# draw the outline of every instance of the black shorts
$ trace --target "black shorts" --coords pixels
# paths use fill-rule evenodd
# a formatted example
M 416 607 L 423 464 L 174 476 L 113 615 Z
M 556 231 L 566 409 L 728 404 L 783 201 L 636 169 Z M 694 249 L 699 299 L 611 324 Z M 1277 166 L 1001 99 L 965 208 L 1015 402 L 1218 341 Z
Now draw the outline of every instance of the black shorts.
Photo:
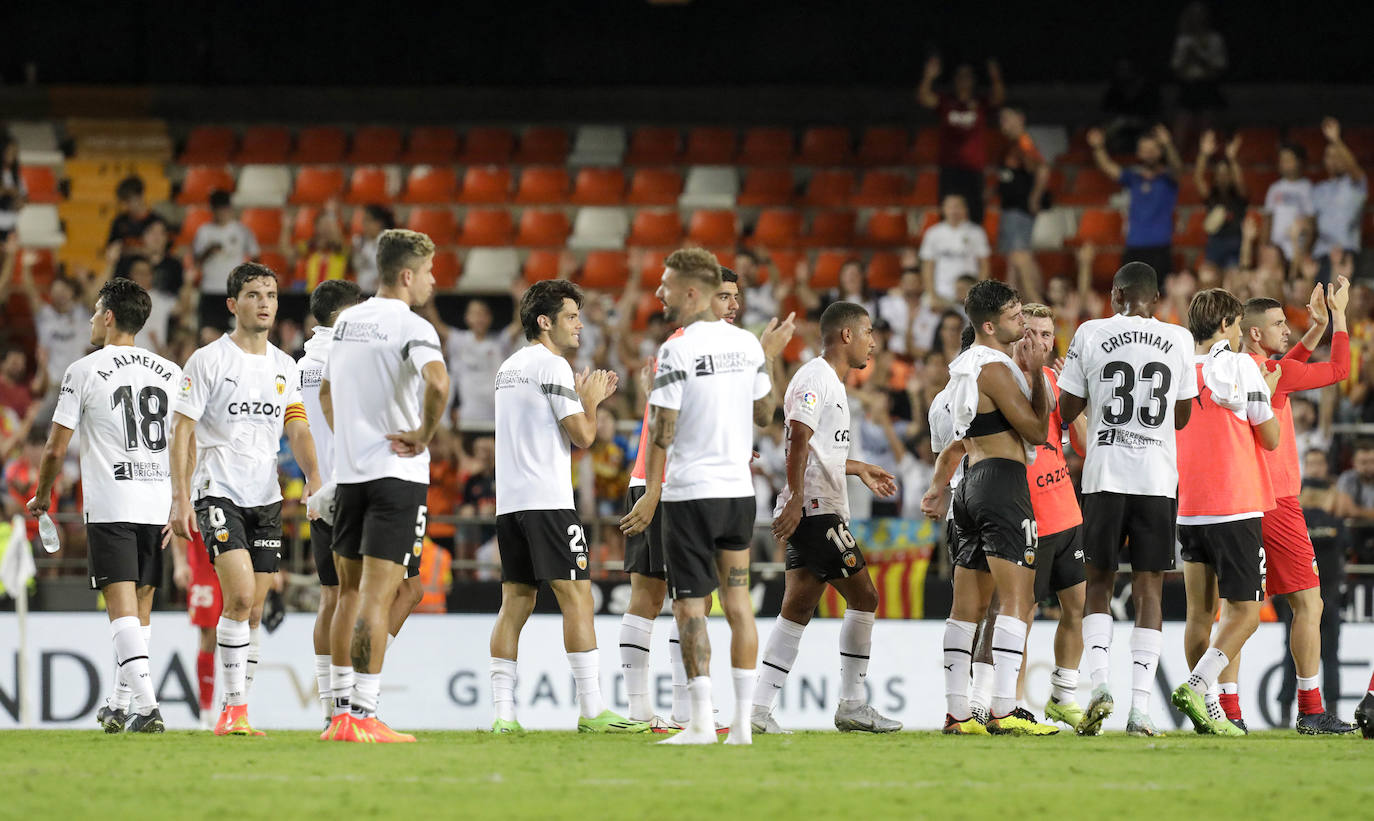
M 333 527 L 321 519 L 310 521 L 311 549 L 317 571 L 317 575 L 322 586 L 339 586 L 339 579 L 334 562 L 333 543 Z
M 1084 494 L 1082 505 L 1084 523 L 1082 539 L 1085 549 L 1085 560 L 1098 569 L 1116 571 L 1124 548 L 1133 572 L 1161 572 L 1174 569 L 1177 500 L 1169 497 L 1104 492 Z
M 663 580 L 667 577 L 661 526 L 662 516 L 661 509 L 656 511 L 653 519 L 646 530 L 625 540 L 624 569 L 625 573 L 635 573 Z M 642 486 L 628 488 L 625 508 L 627 515 L 644 494 L 646 489 Z
M 138 587 L 157 587 L 162 577 L 162 526 L 150 524 L 118 523 L 87 523 L 88 565 L 91 590 L 100 590 L 113 583 L 131 581 Z
M 1034 593 L 1036 601 L 1043 601 L 1052 593 L 1065 590 L 1085 581 L 1084 556 L 1081 539 L 1081 526 L 1076 526 L 1058 533 L 1039 537 L 1039 544 Z
M 338 483 L 336 494 L 336 507 L 332 551 L 345 558 L 357 560 L 366 556 L 391 561 L 407 569 L 407 576 L 418 575 L 424 536 L 427 526 L 427 485 L 394 478 L 382 478 L 359 483 Z
M 954 520 L 957 530 L 954 565 L 985 572 L 989 569 L 987 557 L 996 557 L 1024 567 L 1035 568 L 1038 545 L 1035 529 L 1035 518 L 1029 492 L 1025 464 L 1010 459 L 986 458 L 968 467 L 953 497 Z
M 862 552 L 844 520 L 837 514 L 825 514 L 813 516 L 803 516 L 786 545 L 785 570 L 806 569 L 822 581 L 846 578 L 863 569 L 866 565 Z
M 575 510 L 529 510 L 506 513 L 497 516 L 497 540 L 501 563 L 501 581 L 537 586 L 544 581 L 589 579 L 589 554 L 583 526 Z
M 748 550 L 752 539 L 757 500 L 752 496 L 747 497 L 691 500 L 662 503 L 664 543 L 670 594 L 673 598 L 703 598 L 717 589 L 719 578 L 715 554 L 717 550 Z
M 1201 563 L 1210 567 L 1216 572 L 1219 598 L 1234 601 L 1263 601 L 1265 562 L 1262 544 L 1262 518 L 1254 517 L 1230 522 L 1198 525 L 1180 525 L 1179 532 L 1182 559 L 1186 562 Z
M 199 528 L 212 564 L 219 555 L 232 550 L 248 549 L 254 573 L 275 573 L 279 567 L 282 539 L 281 502 L 259 507 L 243 508 L 222 497 L 204 497 L 196 502 L 195 506 Z

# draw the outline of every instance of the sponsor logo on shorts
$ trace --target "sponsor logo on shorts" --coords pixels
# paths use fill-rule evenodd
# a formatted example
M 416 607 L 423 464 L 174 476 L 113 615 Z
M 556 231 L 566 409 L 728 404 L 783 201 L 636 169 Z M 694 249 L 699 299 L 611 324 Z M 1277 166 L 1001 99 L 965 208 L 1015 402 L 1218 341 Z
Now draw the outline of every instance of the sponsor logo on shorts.
M 253 542 L 253 548 L 276 550 L 280 550 L 282 544 L 280 539 L 258 539 Z
M 214 530 L 214 536 L 215 540 L 221 543 L 228 542 L 229 534 L 226 528 L 221 527 Z
M 1026 548 L 1023 554 L 1024 561 L 1027 566 L 1034 567 L 1036 560 L 1036 549 L 1032 548 Z
M 588 566 L 587 553 L 578 553 L 576 557 L 576 563 L 579 570 L 586 570 Z
M 1085 557 L 1084 551 L 1082 549 L 1078 549 L 1074 551 L 1073 557 L 1077 560 L 1083 561 Z

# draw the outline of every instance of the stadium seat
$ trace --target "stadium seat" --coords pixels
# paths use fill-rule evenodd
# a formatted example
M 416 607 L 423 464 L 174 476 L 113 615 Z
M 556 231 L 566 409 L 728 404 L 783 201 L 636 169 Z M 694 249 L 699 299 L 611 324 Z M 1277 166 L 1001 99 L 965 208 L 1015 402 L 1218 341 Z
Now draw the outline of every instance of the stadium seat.
M 1032 247 L 1036 249 L 1059 249 L 1063 247 L 1065 238 L 1072 235 L 1076 228 L 1071 209 L 1060 207 L 1053 207 L 1037 214 L 1033 222 L 1031 238 Z
M 1072 277 L 1076 275 L 1076 264 L 1071 255 L 1062 251 L 1039 251 L 1034 254 L 1038 266 L 1045 281 L 1061 276 Z
M 857 217 L 853 211 L 819 211 L 813 217 L 810 231 L 805 240 L 806 244 L 816 247 L 845 247 L 853 244 Z
M 938 174 L 933 171 L 918 172 L 915 180 L 915 184 L 907 204 L 918 207 L 933 207 L 939 204 Z
M 1123 243 L 1122 227 L 1123 223 L 1122 215 L 1119 211 L 1103 209 L 1086 209 L 1080 216 L 1078 230 L 1069 244 L 1080 245 L 1086 242 L 1091 242 L 1099 247 L 1108 246 L 1117 246 Z
M 308 243 L 315 233 L 315 225 L 320 212 L 319 208 L 308 206 L 297 209 L 292 220 L 291 239 L 293 244 L 303 244 Z
M 1236 134 L 1240 136 L 1242 141 L 1237 159 L 1243 165 L 1256 164 L 1270 166 L 1277 164 L 1277 156 L 1280 139 L 1278 129 L 1269 127 L 1247 127 L 1237 129 Z M 1225 149 L 1225 142 L 1221 142 L 1219 149 Z M 1224 135 L 1219 135 L 1219 141 L 1227 139 Z
M 289 158 L 292 164 L 334 164 L 343 162 L 347 152 L 347 134 L 342 128 L 331 126 L 316 126 L 302 129 L 297 136 L 296 148 Z
M 1099 252 L 1094 257 L 1092 267 L 1092 278 L 1095 289 L 1105 294 L 1110 291 L 1112 280 L 1122 263 L 1122 255 L 1118 252 Z M 1074 270 L 1077 270 L 1075 262 Z
M 390 204 L 392 200 L 387 172 L 381 166 L 358 166 L 352 172 L 345 201 L 351 204 L 365 205 L 370 204 Z
M 282 244 L 284 223 L 282 210 L 278 208 L 250 207 L 242 210 L 239 219 L 254 235 L 260 247 L 267 248 L 273 248 Z
M 514 162 L 523 165 L 551 165 L 564 163 L 569 154 L 569 137 L 564 129 L 557 127 L 535 126 L 527 129 L 520 138 L 519 147 L 514 156 Z
M 572 166 L 617 166 L 621 164 L 626 150 L 626 142 L 624 130 L 620 126 L 585 125 L 578 128 L 574 139 L 573 148 L 567 159 L 567 163 Z
M 997 247 L 997 242 L 998 232 L 1000 228 L 1000 208 L 989 208 L 985 210 L 982 226 L 986 235 L 989 245 L 994 251 Z
M 579 205 L 616 205 L 623 202 L 626 182 L 623 169 L 617 167 L 583 168 L 578 171 L 575 179 L 571 201 Z
M 26 204 L 20 208 L 16 230 L 22 246 L 26 248 L 61 248 L 67 240 L 62 227 L 57 207 L 51 204 Z
M 386 126 L 362 126 L 354 132 L 352 147 L 347 159 L 348 164 L 359 165 L 379 165 L 396 163 L 401 156 L 402 146 L 401 134 L 398 129 Z
M 682 225 L 676 211 L 658 211 L 640 210 L 634 213 L 630 235 L 626 244 L 636 247 L 670 247 L 678 244 L 682 236 Z
M 561 269 L 560 252 L 556 250 L 537 249 L 529 252 L 523 265 L 522 272 L 523 279 L 528 283 L 558 278 Z
M 457 132 L 451 128 L 439 126 L 420 126 L 410 131 L 406 150 L 400 159 L 403 163 L 413 165 L 443 165 L 455 162 L 458 155 L 459 138 Z
M 813 127 L 805 130 L 802 136 L 800 153 L 798 159 L 799 164 L 814 166 L 834 166 L 851 164 L 853 160 L 851 134 L 846 127 Z
M 465 135 L 462 148 L 457 161 L 465 165 L 497 165 L 509 163 L 514 152 L 515 142 L 514 136 L 508 129 L 493 127 L 476 127 L 469 130 Z
M 914 242 L 919 243 L 923 237 L 925 232 L 932 226 L 941 221 L 941 213 L 936 209 L 930 209 L 922 213 L 921 223 L 916 236 Z
M 854 189 L 854 173 L 847 170 L 822 170 L 814 172 L 808 184 L 804 198 L 805 204 L 815 207 L 839 207 L 848 205 Z
M 914 140 L 908 153 L 908 161 L 913 164 L 928 166 L 937 164 L 939 157 L 939 128 L 931 127 L 917 129 Z
M 625 164 L 632 166 L 663 166 L 672 165 L 676 162 L 681 146 L 680 136 L 676 128 L 647 126 L 635 129 L 631 136 L 627 153 L 624 159 Z
M 237 137 L 234 131 L 226 126 L 200 126 L 192 129 L 188 136 L 187 141 L 178 161 L 181 165 L 223 165 L 229 163 L 237 143 Z
M 447 208 L 416 207 L 410 211 L 405 228 L 427 234 L 438 245 L 447 245 L 455 243 L 456 222 L 453 212 Z M 475 212 L 470 210 L 468 216 L 469 220 Z M 509 228 L 509 216 L 506 221 Z
M 902 205 L 908 200 L 908 179 L 902 172 L 890 170 L 871 170 L 864 173 L 858 191 L 851 197 L 850 204 L 857 206 L 877 207 Z
M 1191 206 L 1196 206 L 1204 203 L 1199 190 L 1190 172 L 1184 175 L 1179 181 L 1179 187 L 1177 201 L 1176 205 L 1182 207 Z
M 519 253 L 513 248 L 474 248 L 467 255 L 462 276 L 458 283 L 457 291 L 461 293 L 504 293 L 508 291 L 511 283 L 520 273 Z
M 1185 221 L 1183 230 L 1174 232 L 1173 243 L 1174 248 L 1183 247 L 1201 248 L 1206 244 L 1207 236 L 1204 226 L 1204 222 L 1207 215 L 1206 209 L 1198 208 L 1192 211 Z
M 674 169 L 642 168 L 635 171 L 630 183 L 630 189 L 626 201 L 633 205 L 674 205 L 683 189 L 683 179 L 681 174 Z
M 1079 205 L 1102 206 L 1106 204 L 1109 198 L 1120 190 L 1119 182 L 1112 179 L 1095 167 L 1083 167 L 1078 170 L 1069 188 L 1060 198 L 1060 203 L 1067 205 Z
M 291 146 L 291 133 L 283 126 L 251 126 L 245 130 L 239 149 L 233 159 L 234 163 L 239 165 L 256 164 L 281 164 L 287 162 Z
M 257 261 L 277 274 L 279 280 L 285 285 L 289 285 L 293 278 L 293 273 L 285 255 L 278 251 L 272 250 L 261 250 Z
M 565 244 L 571 230 L 571 226 L 567 217 L 561 210 L 527 209 L 521 214 L 515 245 L 529 247 L 560 247 Z
M 737 171 L 731 166 L 693 166 L 688 171 L 684 190 L 678 201 L 679 207 L 686 209 L 703 208 L 734 208 L 739 190 L 739 183 Z
M 900 127 L 872 127 L 864 130 L 859 146 L 857 159 L 860 164 L 870 166 L 895 166 L 905 164 L 909 136 L 906 130 Z
M 904 245 L 909 242 L 908 223 L 906 212 L 898 209 L 889 209 L 872 212 L 867 221 L 863 233 L 863 241 L 866 245 L 883 247 Z
M 179 247 L 190 245 L 199 227 L 211 221 L 213 217 L 208 207 L 194 206 L 187 209 L 184 215 L 179 233 L 174 244 Z
M 572 234 L 568 241 L 568 247 L 575 249 L 621 249 L 625 247 L 626 236 L 629 231 L 629 219 L 624 209 L 613 207 L 585 207 L 578 211 L 574 221 Z
M 745 134 L 743 145 L 739 159 L 740 164 L 751 166 L 770 166 L 791 165 L 794 157 L 794 138 L 791 129 L 782 127 L 762 127 L 748 129 Z
M 460 235 L 456 238 L 457 244 L 465 246 L 504 246 L 512 244 L 514 236 L 514 223 L 511 215 L 506 209 L 496 208 L 494 209 L 469 209 L 464 216 Z
M 53 204 L 61 201 L 62 197 L 56 175 L 51 167 L 36 165 L 21 166 L 20 174 L 23 185 L 27 192 L 26 198 L 28 202 L 39 204 Z
M 439 250 L 434 257 L 432 271 L 435 281 L 435 288 L 441 291 L 451 291 L 455 289 L 462 275 L 463 267 L 456 253 L 450 250 Z
M 500 204 L 509 201 L 511 185 L 511 171 L 505 166 L 469 166 L 464 173 L 462 187 L 455 199 L 459 202 L 474 204 Z
M 736 217 L 733 211 L 725 210 L 699 210 L 692 213 L 689 221 L 688 239 L 697 244 L 710 248 L 734 245 L 739 237 Z
M 791 168 L 764 168 L 748 170 L 745 176 L 743 188 L 737 199 L 739 206 L 779 206 L 791 204 L 794 198 L 795 186 Z
M 279 207 L 285 204 L 292 185 L 290 170 L 286 165 L 248 165 L 241 169 L 232 201 L 236 206 L 247 207 Z
M 570 181 L 567 169 L 561 166 L 549 166 L 547 167 L 529 167 L 522 170 L 514 201 L 521 204 L 561 204 L 568 201 Z
M 426 204 L 445 203 L 455 201 L 457 196 L 457 177 L 452 167 L 418 165 L 410 170 L 401 202 L 409 204 Z
M 896 287 L 899 283 L 902 273 L 902 268 L 899 256 L 892 252 L 877 252 L 870 258 L 866 271 L 866 280 L 871 288 L 886 290 Z
M 1270 186 L 1280 178 L 1277 170 L 1270 169 L 1242 168 L 1242 177 L 1245 182 L 1247 199 L 1253 203 L 1263 203 Z
M 344 190 L 345 182 L 342 167 L 328 167 L 308 166 L 300 169 L 296 177 L 295 187 L 289 202 L 293 204 L 321 204 L 341 196 Z
M 624 287 L 629 275 L 628 256 L 622 251 L 601 250 L 590 252 L 582 265 L 580 283 L 581 287 L 589 289 L 618 290 Z
M 798 247 L 801 243 L 803 228 L 803 217 L 800 211 L 790 209 L 768 208 L 760 212 L 751 240 L 754 244 L 771 249 L 786 249 Z
M 737 136 L 733 129 L 717 127 L 697 127 L 688 132 L 686 149 L 681 159 L 682 164 L 695 165 L 724 165 L 731 164 L 736 160 Z
M 767 264 L 760 265 L 760 271 L 766 274 L 770 265 L 779 278 L 788 281 L 794 281 L 797 267 L 807 257 L 806 252 L 793 250 L 777 250 L 769 249 Z M 770 277 L 765 275 L 762 280 L 767 281 Z
M 812 271 L 810 282 L 810 287 L 814 290 L 827 290 L 838 286 L 839 278 L 839 272 L 846 262 L 854 258 L 850 252 L 843 250 L 829 250 L 818 253 Z
M 179 205 L 197 205 L 207 203 L 211 193 L 216 190 L 231 192 L 235 191 L 235 180 L 229 168 L 221 166 L 193 166 L 188 169 L 176 200 Z

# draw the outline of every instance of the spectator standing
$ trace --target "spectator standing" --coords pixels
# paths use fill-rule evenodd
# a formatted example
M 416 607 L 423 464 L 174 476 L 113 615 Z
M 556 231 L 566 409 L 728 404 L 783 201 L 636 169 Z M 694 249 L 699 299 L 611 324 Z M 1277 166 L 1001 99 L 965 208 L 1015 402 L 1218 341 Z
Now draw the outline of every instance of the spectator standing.
M 195 262 L 201 268 L 199 317 L 201 325 L 228 330 L 230 317 L 226 303 L 229 273 L 238 265 L 259 256 L 260 250 L 256 237 L 237 217 L 228 192 L 217 190 L 211 193 L 209 200 L 213 220 L 201 226 L 196 232 L 192 245 Z
M 1149 134 L 1141 137 L 1137 143 L 1138 167 L 1123 168 L 1111 159 L 1106 149 L 1103 132 L 1096 128 L 1089 130 L 1087 140 L 1099 169 L 1129 191 L 1130 200 L 1127 212 L 1127 232 L 1122 264 L 1137 261 L 1149 264 L 1161 278 L 1173 271 L 1172 244 L 1175 210 L 1182 164 L 1167 128 L 1158 124 Z
M 990 113 L 1004 104 L 1005 92 L 1000 67 L 996 59 L 987 61 L 989 92 L 985 97 L 976 97 L 976 79 L 972 65 L 965 63 L 957 66 L 954 73 L 952 94 L 936 93 L 934 83 L 942 68 L 941 58 L 935 54 L 927 59 L 922 80 L 917 91 L 918 102 L 923 106 L 936 111 L 940 121 L 939 192 L 942 199 L 951 194 L 963 195 L 972 222 L 981 224 L 984 210 L 984 172 L 987 165 L 986 132 Z
M 17 226 L 19 211 L 24 203 L 27 193 L 22 177 L 18 160 L 18 142 L 7 133 L 0 133 L 0 240 L 5 239 Z
M 1032 232 L 1036 216 L 1046 205 L 1050 169 L 1027 131 L 1024 111 L 1020 106 L 1008 105 L 1003 107 L 999 115 L 1001 132 L 1008 142 L 998 172 L 998 188 L 1001 216 L 998 231 L 998 251 L 1007 258 L 1009 284 L 1018 289 L 1025 302 L 1040 302 L 1043 285 L 1039 268 L 1031 251 Z
M 46 365 L 47 385 L 60 384 L 68 366 L 85 355 L 89 346 L 90 328 L 90 311 L 78 301 L 79 290 L 76 281 L 64 276 L 56 277 L 49 288 L 48 298 L 45 300 L 34 283 L 29 266 L 24 265 L 21 274 L 21 287 L 33 313 L 37 339 L 36 359 Z
M 923 275 L 920 267 L 911 266 L 903 269 L 897 288 L 892 289 L 878 300 L 876 316 L 887 324 L 891 331 L 891 340 L 887 349 L 900 356 L 914 357 L 922 351 L 926 340 L 932 336 L 941 313 L 930 308 L 928 299 L 923 298 Z
M 32 378 L 27 377 L 28 364 L 27 357 L 23 348 L 16 344 L 12 344 L 5 348 L 0 360 L 0 408 L 6 408 L 14 413 L 16 420 L 32 419 L 31 415 L 36 408 L 36 399 L 44 395 L 47 387 L 47 368 L 39 367 Z
M 1314 214 L 1312 182 L 1302 174 L 1307 159 L 1305 150 L 1301 145 L 1286 143 L 1279 147 L 1277 166 L 1280 178 L 1271 184 L 1266 193 L 1264 209 L 1268 224 L 1268 240 L 1284 252 L 1285 264 L 1295 262 L 1301 253 L 1305 253 L 1310 230 L 1310 221 Z
M 1332 512 L 1337 516 L 1348 521 L 1357 558 L 1365 561 L 1374 560 L 1374 552 L 1370 548 L 1370 543 L 1374 536 L 1374 441 L 1360 441 L 1355 448 L 1352 467 L 1341 474 L 1336 483 L 1336 498 Z
M 1204 225 L 1207 236 L 1204 255 L 1206 260 L 1223 269 L 1239 266 L 1242 241 L 1242 229 L 1248 206 L 1248 195 L 1238 157 L 1242 139 L 1237 133 L 1227 144 L 1223 155 L 1217 156 L 1218 141 L 1214 131 L 1208 130 L 1202 136 L 1194 170 L 1194 181 L 1207 209 Z M 1210 181 L 1206 172 L 1209 164 L 1213 172 Z
M 1353 154 L 1341 139 L 1340 124 L 1335 118 L 1327 117 L 1322 121 L 1321 130 L 1327 141 L 1323 159 L 1328 178 L 1314 186 L 1312 192 L 1312 204 L 1315 215 L 1315 238 L 1312 255 L 1321 265 L 1317 281 L 1324 283 L 1331 281 L 1331 264 L 1334 256 L 1357 253 L 1361 245 L 1360 222 L 1368 191 L 1367 177 Z
M 152 287 L 165 294 L 174 296 L 180 293 L 186 278 L 182 262 L 176 257 L 168 253 L 171 236 L 166 222 L 160 218 L 150 221 L 144 231 L 142 239 L 142 255 L 150 265 L 153 274 Z M 145 290 L 153 290 L 145 286 Z
M 449 401 L 456 406 L 460 426 L 475 425 L 488 428 L 495 422 L 495 386 L 497 371 L 511 349 L 511 328 L 502 334 L 493 330 L 494 315 L 490 305 L 482 299 L 474 298 L 467 303 L 464 312 L 464 328 L 455 328 L 444 324 L 432 302 L 425 310 L 425 314 L 444 342 L 453 393 Z
M 778 277 L 774 277 L 773 283 L 761 281 L 760 261 L 752 250 L 741 248 L 735 254 L 733 268 L 738 278 L 738 285 L 740 293 L 742 317 L 740 324 L 753 332 L 765 326 L 769 320 L 777 316 L 779 312 L 779 301 L 777 297 L 775 285 Z
M 990 250 L 986 234 L 981 226 L 969 220 L 964 198 L 958 194 L 948 194 L 942 200 L 942 221 L 932 226 L 925 232 L 919 251 L 925 292 L 932 308 L 944 308 L 957 300 L 957 281 L 964 276 L 972 276 L 979 280 L 986 280 L 990 275 L 989 262 Z
M 869 287 L 862 264 L 858 259 L 850 258 L 843 263 L 838 273 L 837 287 L 830 289 L 823 294 L 817 294 L 810 286 L 809 277 L 796 279 L 795 294 L 805 311 L 818 314 L 834 302 L 846 301 L 863 306 L 870 316 L 876 315 L 877 293 Z
M 1220 90 L 1219 81 L 1228 64 L 1226 44 L 1222 35 L 1211 28 L 1207 6 L 1201 2 L 1192 2 L 1184 9 L 1181 15 L 1172 53 L 1171 67 L 1178 86 L 1179 119 L 1176 125 L 1181 136 L 1186 138 L 1189 128 L 1196 124 L 1206 125 L 1212 116 L 1225 107 L 1225 100 Z
M 624 500 L 628 487 L 633 460 L 630 456 L 630 442 L 626 436 L 617 432 L 615 416 L 607 407 L 599 407 L 597 414 L 596 438 L 589 450 L 589 457 L 592 470 L 596 513 L 597 517 L 618 516 L 623 512 Z
M 130 176 L 123 179 L 116 187 L 116 196 L 120 210 L 112 222 L 105 246 L 117 243 L 123 246 L 138 245 L 142 240 L 143 234 L 149 223 L 159 218 L 149 210 L 145 197 L 145 184 L 139 176 Z
M 378 271 L 376 261 L 377 239 L 381 232 L 395 227 L 395 220 L 391 210 L 383 206 L 374 204 L 365 207 L 362 219 L 362 233 L 353 237 L 351 263 L 357 283 L 364 293 L 375 293 L 378 280 Z
M 304 278 L 307 292 L 311 292 L 320 282 L 345 278 L 349 269 L 349 255 L 345 248 L 341 222 L 337 211 L 331 206 L 323 209 L 316 218 L 313 234 L 302 250 Z

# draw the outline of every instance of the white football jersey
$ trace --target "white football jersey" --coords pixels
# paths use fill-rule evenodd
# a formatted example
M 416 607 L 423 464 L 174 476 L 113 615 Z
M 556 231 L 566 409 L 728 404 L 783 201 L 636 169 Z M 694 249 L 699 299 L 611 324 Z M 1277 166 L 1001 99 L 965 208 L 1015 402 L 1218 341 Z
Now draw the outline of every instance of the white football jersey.
M 395 478 L 428 485 L 430 456 L 428 450 L 412 458 L 395 454 L 386 435 L 419 429 L 423 422 L 424 367 L 432 362 L 443 362 L 438 334 L 431 324 L 413 312 L 402 299 L 375 297 L 341 311 L 336 321 L 327 366 L 334 420 L 334 477 L 338 483 L 360 483 L 383 478 Z
M 453 382 L 452 391 L 456 396 L 462 422 L 491 422 L 495 419 L 493 386 L 499 369 L 509 350 L 501 334 L 492 331 L 479 341 L 472 331 L 454 329 L 448 335 L 446 351 Z
M 169 442 L 172 410 L 182 373 L 174 363 L 139 347 L 107 346 L 71 363 L 64 374 L 52 422 L 77 432 L 80 443 L 80 468 L 83 487 L 83 509 L 86 523 L 123 523 L 165 525 L 168 521 L 172 494 L 169 464 Z
M 310 339 L 305 342 L 305 352 L 297 362 L 300 393 L 315 446 L 317 467 L 321 481 L 326 483 L 333 480 L 333 433 L 325 418 L 320 401 L 320 387 L 325 377 L 333 336 L 334 328 L 330 326 L 316 326 Z
M 938 454 L 954 442 L 954 422 L 950 404 L 948 386 L 936 394 L 928 411 L 928 422 L 932 452 Z M 950 491 L 957 488 L 962 479 L 964 460 L 961 458 L 949 482 Z M 952 504 L 946 512 L 946 521 L 952 521 L 953 516 Z M 903 493 L 918 491 L 920 489 L 903 489 Z
M 836 514 L 848 522 L 850 515 L 848 500 L 846 472 L 850 442 L 850 408 L 846 389 L 832 366 L 822 357 L 816 357 L 798 369 L 788 386 L 783 401 L 786 436 L 790 438 L 792 421 L 801 422 L 812 430 L 803 480 L 803 515 Z M 773 515 L 778 515 L 793 493 L 785 483 L 778 496 Z
M 561 424 L 563 419 L 585 411 L 575 387 L 573 370 L 568 361 L 541 344 L 534 343 L 518 350 L 504 361 L 498 370 L 495 386 L 496 501 L 498 515 L 527 510 L 574 510 L 570 439 Z
M 191 483 L 195 499 L 211 496 L 225 498 L 241 507 L 248 508 L 274 504 L 282 499 L 278 474 L 278 459 L 286 406 L 301 401 L 296 363 L 287 354 L 268 342 L 264 355 L 247 354 L 227 334 L 193 353 L 185 366 L 175 411 L 196 421 L 197 460 Z
M 1178 479 L 1176 459 L 1175 402 L 1198 396 L 1192 336 L 1187 329 L 1151 318 L 1119 315 L 1082 324 L 1073 337 L 1059 381 L 1060 390 L 1086 399 L 1088 435 L 1082 482 L 1083 493 L 1108 492 L 1176 498 Z
M 679 411 L 674 440 L 668 451 L 667 468 L 661 500 L 671 502 L 701 499 L 754 497 L 750 466 L 753 449 L 753 401 L 767 395 L 772 385 L 759 340 L 749 332 L 721 320 L 695 322 L 685 327 L 683 335 L 667 340 L 659 349 L 650 405 Z

